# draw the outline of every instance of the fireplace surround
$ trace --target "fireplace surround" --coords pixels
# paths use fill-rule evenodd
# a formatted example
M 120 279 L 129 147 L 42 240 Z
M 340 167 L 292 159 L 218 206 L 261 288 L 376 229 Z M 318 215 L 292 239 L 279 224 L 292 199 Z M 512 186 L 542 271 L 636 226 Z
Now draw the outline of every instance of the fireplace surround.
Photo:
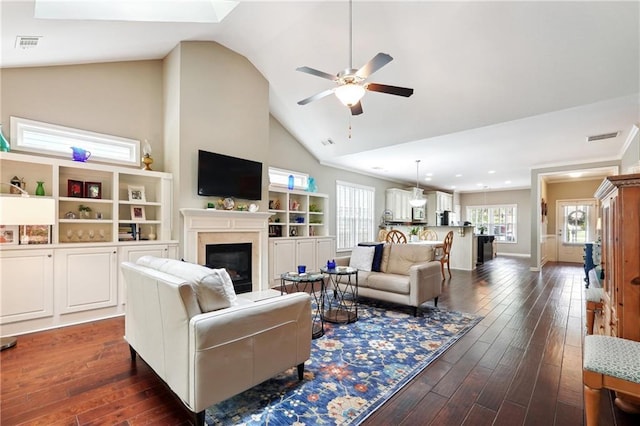
M 206 255 L 206 246 L 216 244 L 251 244 L 251 291 L 269 290 L 268 269 L 268 219 L 272 213 L 202 209 L 185 208 L 180 210 L 183 217 L 183 230 L 182 239 L 184 260 L 203 265 L 207 264 Z

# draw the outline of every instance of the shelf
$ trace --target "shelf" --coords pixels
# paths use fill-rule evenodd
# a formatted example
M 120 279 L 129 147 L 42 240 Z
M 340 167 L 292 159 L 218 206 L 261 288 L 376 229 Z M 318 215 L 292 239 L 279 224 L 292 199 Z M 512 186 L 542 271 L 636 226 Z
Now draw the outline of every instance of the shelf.
M 51 245 L 78 244 L 78 233 L 96 232 L 104 234 L 104 243 L 118 242 L 118 223 L 134 223 L 148 231 L 148 227 L 153 226 L 158 242 L 171 240 L 171 207 L 169 202 L 172 198 L 172 174 L 89 162 L 82 163 L 64 159 L 9 152 L 1 152 L 0 157 L 0 181 L 8 182 L 15 176 L 24 181 L 24 188 L 31 194 L 35 193 L 36 182 L 43 181 L 46 195 L 54 199 L 57 205 L 58 218 L 52 226 Z M 145 201 L 129 200 L 129 190 L 132 186 L 140 188 L 144 191 Z M 72 192 L 86 196 L 86 184 L 91 184 L 93 188 L 99 187 L 99 198 L 84 196 L 69 196 Z M 131 206 L 140 206 L 144 208 L 145 220 L 131 219 Z M 79 205 L 84 205 L 91 208 L 90 218 L 80 219 Z M 78 217 L 69 220 L 64 216 L 70 212 Z M 102 219 L 97 219 L 95 215 L 101 215 Z M 71 239 L 67 235 L 76 236 Z

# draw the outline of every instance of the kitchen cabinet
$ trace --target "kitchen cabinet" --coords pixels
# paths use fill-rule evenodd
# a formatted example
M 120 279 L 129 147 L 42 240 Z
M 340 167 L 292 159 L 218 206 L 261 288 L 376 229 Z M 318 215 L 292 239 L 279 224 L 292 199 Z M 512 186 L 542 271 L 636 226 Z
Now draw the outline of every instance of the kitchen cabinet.
M 453 195 L 451 194 L 439 191 L 430 191 L 425 194 L 427 199 L 426 210 L 427 224 L 430 226 L 435 226 L 440 225 L 440 219 L 438 215 L 444 211 L 453 211 Z
M 386 218 L 387 221 L 402 222 L 412 222 L 412 211 L 409 201 L 411 197 L 411 191 L 404 190 L 396 188 L 391 188 L 386 190 L 386 208 L 391 214 L 391 216 Z

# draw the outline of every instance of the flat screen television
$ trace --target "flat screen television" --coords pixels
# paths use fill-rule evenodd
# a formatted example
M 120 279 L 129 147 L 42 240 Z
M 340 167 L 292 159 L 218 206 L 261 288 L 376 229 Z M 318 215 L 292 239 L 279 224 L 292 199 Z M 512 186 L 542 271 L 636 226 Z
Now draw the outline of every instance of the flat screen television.
M 197 175 L 198 195 L 207 196 L 233 197 L 250 200 L 262 200 L 262 163 L 211 152 L 199 150 L 198 155 L 198 171 Z

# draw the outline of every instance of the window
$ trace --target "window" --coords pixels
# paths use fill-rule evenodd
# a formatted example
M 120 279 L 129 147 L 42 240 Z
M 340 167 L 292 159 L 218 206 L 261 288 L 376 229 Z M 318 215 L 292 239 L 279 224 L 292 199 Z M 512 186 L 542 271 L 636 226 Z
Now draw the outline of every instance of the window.
M 559 201 L 558 206 L 562 215 L 562 232 L 564 244 L 584 244 L 585 242 L 592 241 L 596 234 L 595 230 L 596 218 L 596 212 L 595 214 L 596 205 L 594 201 L 584 200 L 576 200 L 574 201 Z
M 481 233 L 481 226 L 487 234 L 495 236 L 495 239 L 500 242 L 504 242 L 517 243 L 517 205 L 497 205 L 495 206 L 473 206 L 467 207 L 467 218 L 475 227 L 475 233 Z
M 10 117 L 12 142 L 17 150 L 70 158 L 72 154 L 71 147 L 78 147 L 90 152 L 91 159 L 102 162 L 136 166 L 140 165 L 140 141 L 136 140 L 60 126 L 16 117 Z
M 304 190 L 306 191 L 308 187 L 308 181 L 309 179 L 308 174 L 305 174 L 293 171 L 269 167 L 269 179 L 270 185 L 278 186 L 287 188 L 289 181 L 289 176 L 293 176 L 294 181 L 294 185 L 293 189 Z
M 348 250 L 356 246 L 359 242 L 370 241 L 374 241 L 374 204 L 375 188 L 363 186 L 351 183 L 340 181 L 336 181 L 336 210 L 337 218 L 336 223 L 337 245 L 337 250 Z

